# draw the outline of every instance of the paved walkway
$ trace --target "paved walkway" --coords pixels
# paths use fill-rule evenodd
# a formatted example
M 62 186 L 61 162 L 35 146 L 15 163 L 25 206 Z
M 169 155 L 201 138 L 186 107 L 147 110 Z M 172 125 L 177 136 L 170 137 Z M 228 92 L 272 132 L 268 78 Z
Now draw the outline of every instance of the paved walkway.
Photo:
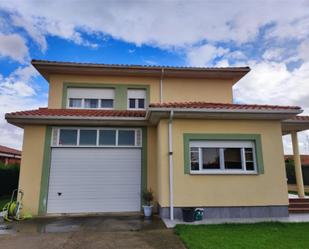
M 298 195 L 294 194 L 288 194 L 289 199 L 298 199 L 299 198 Z M 306 194 L 305 198 L 309 198 L 308 194 L 307 196 Z
M 120 249 L 124 248 L 129 249 L 186 249 L 179 238 L 175 235 L 173 230 L 167 229 L 159 218 L 156 217 L 151 220 L 145 220 L 137 216 L 94 216 L 90 217 L 77 217 L 71 218 L 67 217 L 51 218 L 33 219 L 16 223 L 10 224 L 8 230 L 3 230 L 4 227 L 0 225 L 0 238 L 1 248 L 13 249 L 52 249 L 56 248 L 71 249 L 95 249 L 99 248 L 106 249 Z

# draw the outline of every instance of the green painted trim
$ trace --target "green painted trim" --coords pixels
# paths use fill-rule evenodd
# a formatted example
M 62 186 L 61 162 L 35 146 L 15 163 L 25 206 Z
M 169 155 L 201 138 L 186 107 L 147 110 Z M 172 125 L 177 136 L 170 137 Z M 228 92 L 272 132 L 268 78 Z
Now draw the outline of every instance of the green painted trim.
M 115 89 L 115 109 L 122 110 L 128 109 L 127 108 L 127 90 L 126 86 L 120 85 Z
M 261 135 L 259 134 L 204 134 L 188 133 L 184 133 L 183 135 L 184 149 L 184 173 L 186 174 L 190 174 L 190 154 L 189 145 L 190 141 L 205 140 L 239 140 L 237 141 L 249 140 L 254 141 L 255 145 L 256 156 L 257 164 L 257 170 L 259 174 L 264 174 L 264 165 L 262 152 L 262 148 Z
M 141 203 L 143 206 L 144 202 L 142 196 L 143 192 L 147 190 L 147 161 L 148 154 L 147 156 L 148 140 L 148 131 L 147 127 L 142 127 L 142 154 L 141 159 L 142 157 L 141 168 Z
M 47 206 L 48 185 L 49 183 L 50 166 L 51 156 L 51 142 L 52 128 L 49 126 L 46 127 L 45 137 L 44 150 L 42 168 L 41 182 L 40 189 L 40 195 L 39 204 L 38 215 L 42 215 L 46 214 Z
M 63 83 L 62 98 L 62 102 L 61 104 L 62 108 L 66 108 L 67 100 L 67 89 L 70 88 L 114 88 L 115 90 L 115 109 L 118 110 L 126 110 L 128 105 L 127 100 L 127 90 L 130 89 L 145 89 L 146 91 L 146 106 L 148 106 L 150 101 L 150 87 L 149 85 L 125 84 L 111 84 L 89 83 L 77 83 L 65 82 Z

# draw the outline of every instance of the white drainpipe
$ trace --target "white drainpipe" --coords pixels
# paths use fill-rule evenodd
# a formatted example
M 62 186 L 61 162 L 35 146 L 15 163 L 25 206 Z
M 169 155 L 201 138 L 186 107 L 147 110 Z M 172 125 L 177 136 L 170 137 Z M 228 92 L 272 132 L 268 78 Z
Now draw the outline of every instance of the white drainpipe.
M 160 102 L 162 105 L 163 101 L 163 82 L 164 70 L 162 67 L 161 71 L 160 86 Z
M 173 110 L 171 110 L 168 124 L 168 131 L 169 155 L 169 177 L 170 203 L 170 220 L 174 220 L 174 212 L 173 195 L 173 152 L 172 141 L 173 143 L 172 136 L 172 121 L 174 113 Z

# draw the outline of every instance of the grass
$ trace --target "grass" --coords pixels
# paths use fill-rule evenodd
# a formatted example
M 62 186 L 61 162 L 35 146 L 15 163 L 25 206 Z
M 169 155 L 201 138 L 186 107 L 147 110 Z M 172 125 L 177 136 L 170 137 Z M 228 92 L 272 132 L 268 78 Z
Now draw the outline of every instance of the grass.
M 175 230 L 187 247 L 189 249 L 309 249 L 309 238 L 308 234 L 309 228 L 309 223 L 286 223 L 272 222 L 270 223 L 242 224 L 205 225 L 177 225 Z
M 1 212 L 5 204 L 9 202 L 11 198 L 10 196 L 1 196 L 0 199 L 0 212 Z

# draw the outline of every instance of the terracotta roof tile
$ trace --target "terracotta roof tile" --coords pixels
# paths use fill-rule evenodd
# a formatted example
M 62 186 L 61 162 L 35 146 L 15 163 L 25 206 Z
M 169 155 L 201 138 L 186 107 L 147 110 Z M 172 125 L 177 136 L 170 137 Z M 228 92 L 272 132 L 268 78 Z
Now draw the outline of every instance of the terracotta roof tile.
M 120 117 L 143 118 L 146 116 L 146 111 L 136 110 L 106 110 L 64 109 L 56 109 L 40 108 L 35 110 L 20 111 L 6 114 L 6 117 L 29 116 L 49 116 L 68 117 L 72 116 L 77 117 Z M 150 108 L 169 108 L 192 109 L 202 109 L 225 110 L 268 110 L 272 111 L 281 110 L 299 110 L 302 108 L 295 106 L 289 106 L 267 105 L 255 105 L 233 104 L 212 103 L 202 102 L 171 102 L 173 103 L 154 104 L 150 104 Z M 304 120 L 302 119 L 309 120 L 309 116 L 298 116 L 297 119 Z
M 129 117 L 136 118 L 145 117 L 146 112 L 144 111 L 126 110 L 94 110 L 72 109 L 56 109 L 40 108 L 35 110 L 21 111 L 6 114 L 11 117 L 18 116 L 55 116 L 68 117 L 72 116 L 77 117 Z
M 15 149 L 0 145 L 0 153 L 5 153 L 15 155 L 21 155 L 21 151 Z
M 168 103 L 164 103 L 162 104 L 158 103 L 150 104 L 150 107 L 157 108 L 174 108 L 195 109 L 222 109 L 243 110 L 247 110 L 245 109 L 252 110 L 300 110 L 301 108 L 297 106 L 290 106 L 268 105 L 259 105 L 237 104 L 230 104 L 218 103 L 198 102 L 172 102 Z

